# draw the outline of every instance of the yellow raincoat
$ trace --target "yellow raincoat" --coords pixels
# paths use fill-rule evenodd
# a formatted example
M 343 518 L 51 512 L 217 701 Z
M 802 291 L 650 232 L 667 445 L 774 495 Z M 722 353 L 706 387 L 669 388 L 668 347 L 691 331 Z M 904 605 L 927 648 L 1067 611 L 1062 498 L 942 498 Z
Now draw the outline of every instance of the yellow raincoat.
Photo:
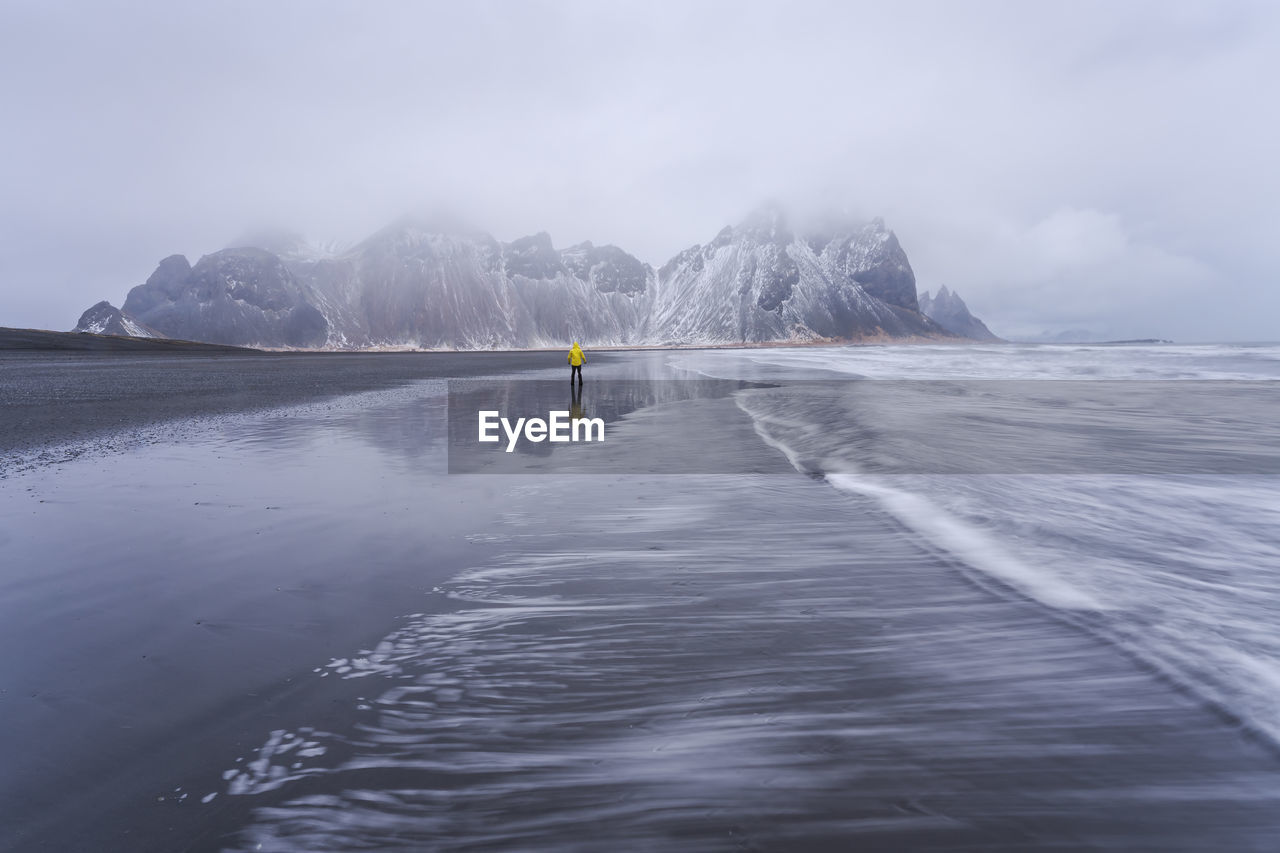
M 585 355 L 577 342 L 574 342 L 568 356 L 568 363 L 573 366 L 581 366 L 585 361 Z

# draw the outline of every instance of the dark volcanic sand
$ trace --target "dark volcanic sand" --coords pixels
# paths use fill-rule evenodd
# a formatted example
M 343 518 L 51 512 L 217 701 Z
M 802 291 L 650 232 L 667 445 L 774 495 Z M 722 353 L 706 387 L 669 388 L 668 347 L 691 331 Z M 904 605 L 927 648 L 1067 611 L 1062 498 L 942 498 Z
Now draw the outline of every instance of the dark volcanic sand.
M 1087 630 L 970 574 L 924 545 L 873 505 L 790 470 L 727 397 L 641 407 L 619 423 L 616 440 L 663 446 L 690 429 L 717 431 L 700 452 L 722 455 L 725 470 L 775 471 L 757 475 L 447 475 L 444 399 L 420 386 L 388 387 L 441 370 L 474 376 L 527 367 L 561 367 L 562 355 L 263 356 L 169 361 L 30 362 L 57 379 L 4 380 L 58 402 L 45 423 L 71 422 L 73 436 L 98 432 L 91 395 L 149 439 L 13 473 L 0 483 L 0 755 L 0 850 L 630 849 L 867 850 L 1271 850 L 1280 834 L 1280 765 L 1273 753 Z M 601 399 L 632 364 L 661 366 L 659 353 L 593 359 L 587 392 Z M 370 387 L 385 390 L 261 416 L 224 414 Z M 185 399 L 205 420 L 169 434 L 160 428 Z
M 167 353 L 126 354 L 35 351 L 0 351 L 0 475 L 13 458 L 59 443 L 84 441 L 174 419 L 214 416 L 287 405 L 334 396 L 391 387 L 429 378 L 469 377 L 559 366 L 565 357 L 554 353 L 261 353 L 236 351 L 215 356 Z M 612 356 L 596 355 L 592 361 L 602 361 Z
M 15 351 L 68 352 L 110 354 L 138 353 L 161 354 L 192 354 L 199 355 L 252 353 L 259 350 L 225 345 L 157 338 L 144 338 L 84 333 L 0 327 L 0 352 Z

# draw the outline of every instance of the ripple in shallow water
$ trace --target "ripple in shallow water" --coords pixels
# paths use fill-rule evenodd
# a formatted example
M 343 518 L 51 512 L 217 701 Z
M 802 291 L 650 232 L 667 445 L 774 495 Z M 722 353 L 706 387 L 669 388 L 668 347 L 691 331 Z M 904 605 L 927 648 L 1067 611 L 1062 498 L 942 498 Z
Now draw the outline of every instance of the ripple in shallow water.
M 375 647 L 321 669 L 371 680 L 355 723 L 342 732 L 277 731 L 228 788 L 260 803 L 238 843 L 243 850 L 593 849 L 677 846 L 700 849 L 832 849 L 959 848 L 1008 843 L 1023 849 L 1067 839 L 1082 847 L 1156 838 L 1163 849 L 1194 849 L 1225 840 L 1238 849 L 1256 846 L 1279 829 L 1274 764 L 1186 698 L 1076 628 L 1052 621 L 1030 603 L 993 597 L 923 550 L 871 506 L 806 479 L 772 477 L 629 483 L 610 492 L 611 509 L 602 511 L 599 479 L 560 488 L 547 479 L 525 495 L 506 556 L 464 572 L 441 591 L 459 603 L 457 612 L 414 616 Z M 558 520 L 571 520 L 596 532 L 569 533 Z

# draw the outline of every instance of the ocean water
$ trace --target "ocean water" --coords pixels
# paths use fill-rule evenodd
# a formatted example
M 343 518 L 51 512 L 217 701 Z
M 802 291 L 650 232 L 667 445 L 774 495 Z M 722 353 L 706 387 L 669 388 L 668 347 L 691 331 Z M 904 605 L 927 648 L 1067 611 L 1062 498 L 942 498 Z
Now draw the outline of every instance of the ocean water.
M 1271 740 L 1280 744 L 1280 487 L 1271 449 L 1280 445 L 1280 406 L 1270 384 L 1280 380 L 1280 345 L 883 347 L 687 354 L 673 359 L 673 365 L 703 375 L 783 380 L 846 377 L 896 382 L 907 391 L 860 396 L 859 406 L 797 405 L 794 395 L 746 392 L 738 400 L 763 436 L 804 470 L 821 473 L 834 488 L 873 499 L 915 535 L 976 573 L 1070 616 Z M 988 473 L 981 464 L 960 464 L 943 474 L 938 464 L 902 465 L 883 464 L 887 444 L 894 461 L 991 441 L 1015 442 L 1031 407 L 1027 388 L 1067 390 L 1065 406 L 1082 409 L 1091 390 L 1105 389 L 1105 398 L 1130 395 L 1143 410 L 1155 409 L 1161 399 L 1181 399 L 1178 417 L 1142 423 L 1132 435 L 1116 436 L 1105 429 L 1119 420 L 1091 419 L 1091 441 L 1033 443 L 1009 470 Z M 975 387 L 987 389 L 1013 386 L 1020 407 L 986 401 L 950 419 L 937 415 L 948 403 L 940 389 Z M 1195 420 L 1193 441 L 1174 452 L 1145 459 L 1131 472 L 1124 465 L 1176 431 L 1185 436 Z M 1024 457 L 1064 454 L 1043 472 Z
M 616 354 L 589 362 L 584 407 L 610 417 L 608 442 L 524 453 L 505 473 L 452 474 L 449 376 L 311 404 L 137 429 L 27 463 L 0 483 L 0 635 L 17 653 L 1 659 L 0 849 L 379 850 L 1273 850 L 1280 831 L 1280 766 L 1273 746 L 1277 498 L 1273 398 L 1277 350 L 1263 347 L 867 347 Z M 570 403 L 558 360 L 545 368 L 501 361 L 483 375 L 510 401 Z M 137 382 L 182 382 L 165 365 L 141 366 Z M 309 377 L 309 361 L 279 379 Z

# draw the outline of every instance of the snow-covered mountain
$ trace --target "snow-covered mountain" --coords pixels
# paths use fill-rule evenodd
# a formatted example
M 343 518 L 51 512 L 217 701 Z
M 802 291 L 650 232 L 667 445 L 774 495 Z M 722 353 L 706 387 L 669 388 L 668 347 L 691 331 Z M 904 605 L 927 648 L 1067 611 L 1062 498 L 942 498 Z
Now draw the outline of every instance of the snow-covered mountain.
M 73 332 L 103 335 L 147 338 L 162 337 L 162 335 L 106 301 L 101 301 L 85 311 L 81 316 Z
M 655 341 L 719 343 L 918 336 L 941 337 L 947 334 L 917 310 L 914 274 L 897 239 L 879 219 L 863 226 L 830 233 L 794 234 L 779 209 L 766 206 L 736 227 L 726 227 L 711 242 L 682 251 L 659 271 L 646 337 Z
M 572 339 L 597 345 L 632 343 L 647 309 L 653 270 L 617 247 L 585 244 L 558 252 L 545 232 L 503 244 L 485 233 L 444 233 L 410 220 L 386 228 L 342 255 L 289 263 L 297 277 L 317 294 L 315 304 L 330 322 L 327 345 L 334 348 L 384 346 L 473 349 L 557 345 Z
M 682 251 L 658 271 L 616 246 L 585 243 L 558 250 L 545 232 L 504 243 L 481 231 L 404 219 L 348 249 L 313 249 L 292 235 L 274 235 L 261 246 L 227 249 L 203 257 L 192 267 L 180 254 L 165 259 L 146 282 L 130 291 L 124 311 L 167 336 L 239 345 L 318 348 L 416 347 L 470 349 L 561 346 L 575 339 L 588 346 L 675 343 L 740 343 L 950 336 L 943 328 L 919 312 L 913 270 L 895 236 L 880 221 L 811 233 L 794 233 L 777 207 L 764 207 L 707 243 Z
M 992 333 L 981 320 L 971 314 L 966 305 L 957 293 L 950 292 L 945 285 L 940 288 L 936 297 L 931 297 L 928 291 L 919 297 L 920 310 L 945 329 L 961 337 L 977 340 L 1001 340 Z

